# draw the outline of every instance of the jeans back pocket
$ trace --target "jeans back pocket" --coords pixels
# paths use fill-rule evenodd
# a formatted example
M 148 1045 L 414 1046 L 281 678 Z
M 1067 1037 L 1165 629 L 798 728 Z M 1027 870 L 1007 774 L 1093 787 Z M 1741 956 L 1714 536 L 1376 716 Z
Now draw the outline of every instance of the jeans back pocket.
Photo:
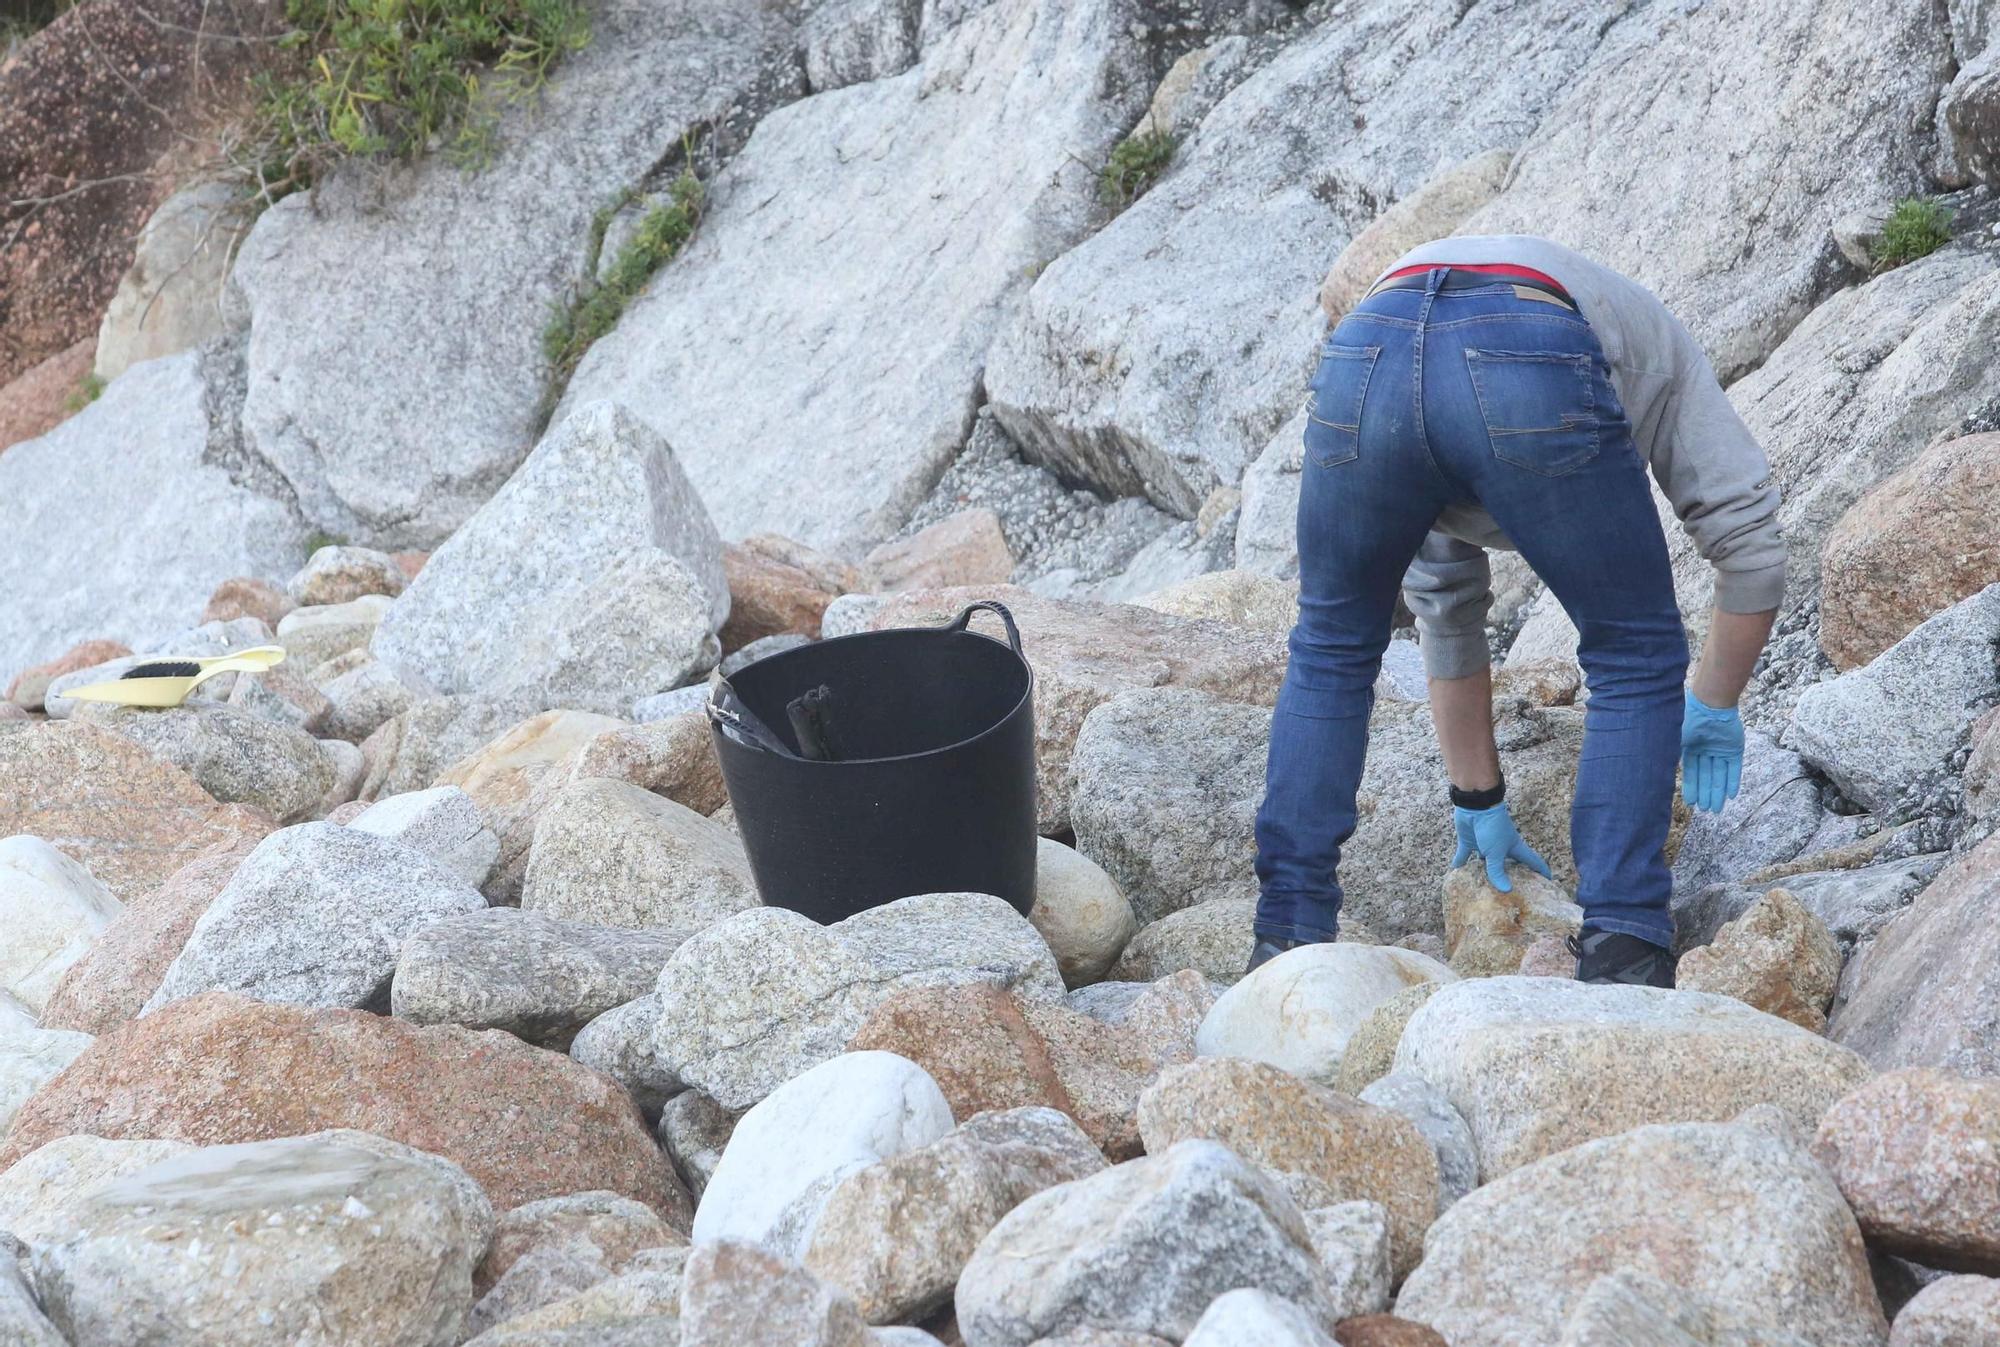
M 1599 451 L 1594 361 L 1589 353 L 1501 351 L 1465 348 L 1464 356 L 1494 456 L 1502 461 L 1543 475 L 1557 476 L 1576 471 L 1594 459 Z
M 1359 455 L 1358 438 L 1361 414 L 1370 378 L 1381 348 L 1377 346 L 1352 346 L 1329 343 L 1325 345 L 1306 400 L 1307 420 L 1304 435 L 1306 454 L 1319 466 L 1328 467 L 1354 460 Z

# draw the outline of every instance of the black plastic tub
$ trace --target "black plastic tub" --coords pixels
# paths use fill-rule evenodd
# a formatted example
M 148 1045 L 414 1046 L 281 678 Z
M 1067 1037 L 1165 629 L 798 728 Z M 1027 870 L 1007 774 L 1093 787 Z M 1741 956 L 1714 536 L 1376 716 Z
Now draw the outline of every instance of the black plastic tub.
M 1002 897 L 1025 915 L 1033 906 L 1037 841 L 1032 677 L 1012 615 L 999 603 L 980 601 L 941 627 L 891 629 L 840 637 L 778 653 L 740 669 L 713 693 L 709 708 L 714 742 L 750 864 L 763 901 L 829 923 L 907 895 L 938 892 L 982 892 Z M 833 759 L 813 760 L 788 715 L 788 706 L 820 687 L 828 690 Z M 967 628 L 981 608 L 999 615 L 1008 635 L 1005 642 Z

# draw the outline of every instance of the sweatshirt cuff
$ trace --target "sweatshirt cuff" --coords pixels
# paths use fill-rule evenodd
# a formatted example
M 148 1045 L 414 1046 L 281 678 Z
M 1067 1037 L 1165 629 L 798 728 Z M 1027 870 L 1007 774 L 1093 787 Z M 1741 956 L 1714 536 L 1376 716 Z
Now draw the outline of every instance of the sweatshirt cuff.
M 1715 574 L 1714 603 L 1722 611 L 1734 613 L 1761 613 L 1780 608 L 1786 591 L 1786 565 L 1782 559 L 1767 566 L 1752 570 L 1717 570 Z
M 1431 678 L 1452 679 L 1473 676 L 1490 665 L 1490 658 L 1483 627 L 1441 632 L 1428 627 L 1420 621 L 1418 625 L 1420 648 L 1427 676 Z

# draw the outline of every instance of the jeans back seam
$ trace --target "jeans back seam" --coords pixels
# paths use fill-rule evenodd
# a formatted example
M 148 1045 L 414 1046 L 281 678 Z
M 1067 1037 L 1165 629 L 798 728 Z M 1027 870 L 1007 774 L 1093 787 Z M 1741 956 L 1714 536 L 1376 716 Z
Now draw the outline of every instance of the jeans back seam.
M 1413 335 L 1413 367 L 1412 390 L 1414 418 L 1420 441 L 1436 479 L 1449 490 L 1451 482 L 1437 459 L 1429 438 L 1423 408 L 1425 339 L 1432 305 L 1439 292 L 1439 286 L 1447 270 L 1434 268 L 1428 275 Z

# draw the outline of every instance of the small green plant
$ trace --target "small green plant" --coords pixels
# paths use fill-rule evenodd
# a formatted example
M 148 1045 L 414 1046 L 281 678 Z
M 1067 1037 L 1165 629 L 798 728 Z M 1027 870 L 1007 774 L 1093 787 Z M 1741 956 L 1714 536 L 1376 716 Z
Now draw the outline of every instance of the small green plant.
M 1099 196 L 1108 207 L 1122 211 L 1147 191 L 1171 162 L 1178 148 L 1178 138 L 1169 132 L 1150 126 L 1129 136 L 1114 148 L 1108 160 L 1098 173 Z
M 478 167 L 489 154 L 500 103 L 538 91 L 559 58 L 588 44 L 589 30 L 581 0 L 287 0 L 286 14 L 293 27 L 279 44 L 286 57 L 281 69 L 259 78 L 257 110 L 242 155 L 256 172 L 261 195 L 271 199 L 314 184 L 334 163 L 349 157 L 411 158 L 441 148 L 466 166 Z
M 314 529 L 307 534 L 303 544 L 305 557 L 308 562 L 321 549 L 327 547 L 341 547 L 349 545 L 349 539 L 320 529 Z
M 615 216 L 635 199 L 631 192 L 621 194 L 596 213 L 586 251 L 583 283 L 576 293 L 554 309 L 542 334 L 543 350 L 551 368 L 552 382 L 546 404 L 551 409 L 590 345 L 611 331 L 631 300 L 641 292 L 652 276 L 681 250 L 699 225 L 705 189 L 691 169 L 684 168 L 668 189 L 665 200 L 652 205 L 606 269 L 601 262 L 606 232 Z
M 84 376 L 66 400 L 67 409 L 73 413 L 81 410 L 98 399 L 106 385 L 106 381 L 93 371 Z
M 1883 227 L 1877 261 L 1877 269 L 1884 270 L 1900 266 L 1932 253 L 1951 240 L 1950 223 L 1954 212 L 1940 202 L 1929 198 L 1911 197 L 1897 202 Z

